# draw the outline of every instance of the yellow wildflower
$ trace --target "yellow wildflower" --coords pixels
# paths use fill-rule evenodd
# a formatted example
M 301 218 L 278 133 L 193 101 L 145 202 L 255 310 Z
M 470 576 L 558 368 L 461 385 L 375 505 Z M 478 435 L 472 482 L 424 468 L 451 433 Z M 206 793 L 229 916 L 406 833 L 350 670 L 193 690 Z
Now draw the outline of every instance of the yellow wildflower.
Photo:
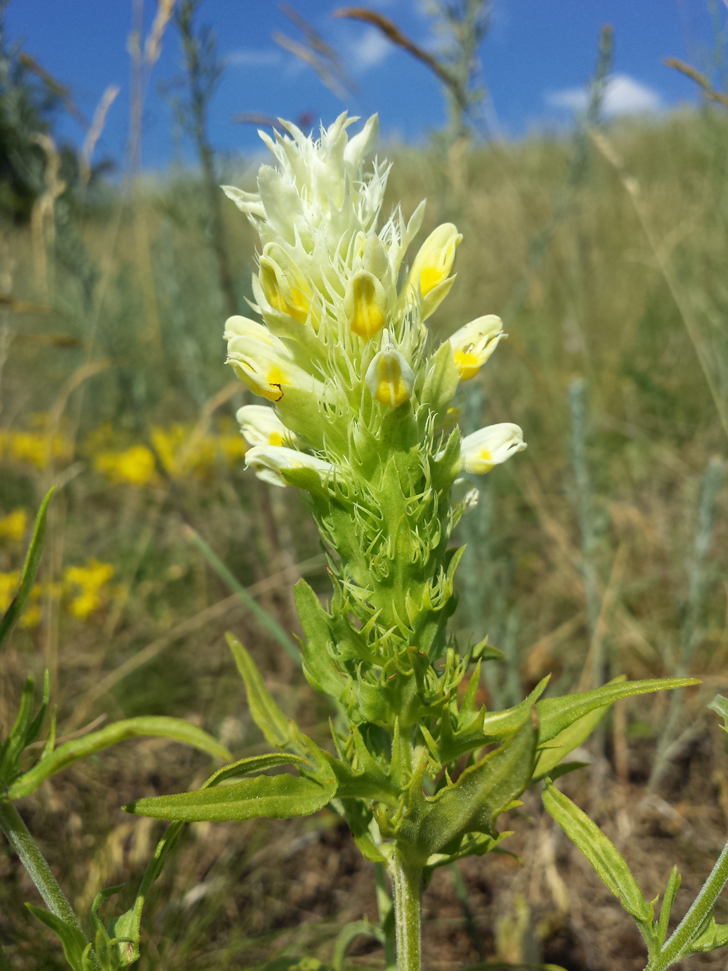
M 6 538 L 18 542 L 24 537 L 27 525 L 27 516 L 24 509 L 18 508 L 6 516 L 0 519 L 0 538 Z

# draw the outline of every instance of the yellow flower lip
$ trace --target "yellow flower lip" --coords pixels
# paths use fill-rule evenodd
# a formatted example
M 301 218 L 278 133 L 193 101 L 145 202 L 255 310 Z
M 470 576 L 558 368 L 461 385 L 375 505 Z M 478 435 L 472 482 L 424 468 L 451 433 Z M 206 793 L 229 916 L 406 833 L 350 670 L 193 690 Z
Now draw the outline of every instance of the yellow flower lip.
M 527 448 L 520 427 L 512 423 L 501 423 L 482 428 L 463 439 L 461 443 L 461 463 L 463 471 L 478 474 L 486 474 L 496 465 L 504 462 L 514 454 Z
M 365 381 L 374 399 L 385 406 L 393 409 L 398 407 L 410 399 L 414 383 L 414 373 L 402 354 L 396 349 L 390 338 L 389 332 L 385 328 L 383 336 L 381 350 L 375 355 L 365 375 Z
M 308 468 L 317 472 L 321 475 L 330 475 L 334 470 L 334 466 L 323 460 L 292 448 L 273 445 L 259 445 L 250 449 L 246 454 L 246 467 L 252 468 L 258 478 L 271 484 L 283 487 L 288 485 L 282 473 L 286 470 L 291 470 L 301 468 Z
M 453 349 L 455 365 L 460 373 L 461 380 L 468 380 L 475 376 L 481 367 L 492 355 L 501 339 L 507 336 L 503 330 L 501 319 L 495 315 L 488 315 L 476 319 L 458 330 L 450 337 L 449 341 Z
M 453 223 L 444 223 L 436 228 L 425 241 L 414 260 L 410 277 L 412 285 L 418 286 L 422 297 L 426 297 L 449 277 L 454 263 L 456 250 L 462 240 L 462 236 Z
M 371 272 L 362 270 L 352 276 L 347 286 L 344 306 L 351 331 L 365 340 L 369 340 L 385 326 L 387 311 L 387 299 L 383 286 Z
M 278 244 L 270 243 L 265 246 L 260 260 L 259 281 L 266 299 L 273 309 L 292 317 L 303 323 L 307 320 L 311 306 L 312 290 L 307 280 L 282 248 Z
M 290 445 L 296 441 L 296 436 L 286 428 L 272 408 L 260 405 L 248 405 L 240 408 L 237 412 L 236 417 L 243 437 L 250 446 L 271 445 L 277 446 Z

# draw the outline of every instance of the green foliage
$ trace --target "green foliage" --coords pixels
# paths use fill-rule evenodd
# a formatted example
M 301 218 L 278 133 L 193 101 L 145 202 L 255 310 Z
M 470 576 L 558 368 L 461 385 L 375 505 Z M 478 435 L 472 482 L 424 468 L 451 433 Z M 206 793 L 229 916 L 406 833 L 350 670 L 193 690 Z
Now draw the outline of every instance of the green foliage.
M 28 796 L 47 778 L 76 761 L 130 738 L 142 736 L 160 737 L 174 740 L 201 750 L 214 757 L 223 759 L 231 757 L 229 751 L 215 739 L 198 727 L 180 719 L 158 716 L 143 716 L 117 722 L 77 739 L 66 742 L 53 751 L 52 745 L 45 749 L 38 763 L 19 777 L 7 782 L 10 786 L 8 796 L 11 800 Z M 28 680 L 32 690 L 32 679 Z
M 692 954 L 703 953 L 728 944 L 728 926 L 715 923 L 713 909 L 717 898 L 728 880 L 728 843 L 691 907 L 671 936 L 667 936 L 670 914 L 681 880 L 677 867 L 673 867 L 664 895 L 659 914 L 655 919 L 655 906 L 659 897 L 649 902 L 644 896 L 624 859 L 614 845 L 585 813 L 547 780 L 542 796 L 545 808 L 590 863 L 601 879 L 635 921 L 648 949 L 647 971 L 661 971 Z

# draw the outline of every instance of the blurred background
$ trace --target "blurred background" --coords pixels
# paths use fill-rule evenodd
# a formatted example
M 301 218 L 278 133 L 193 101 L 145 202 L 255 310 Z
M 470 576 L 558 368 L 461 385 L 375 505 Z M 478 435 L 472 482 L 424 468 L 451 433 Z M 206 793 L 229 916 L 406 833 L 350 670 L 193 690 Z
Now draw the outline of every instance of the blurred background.
M 512 705 L 547 672 L 558 691 L 585 690 L 623 672 L 633 679 L 691 673 L 704 683 L 688 692 L 619 703 L 582 757 L 594 764 L 567 785 L 628 857 L 646 893 L 655 894 L 679 861 L 688 899 L 713 864 L 728 825 L 728 754 L 707 702 L 728 688 L 728 272 L 728 6 L 719 0 L 386 0 L 353 9 L 323 0 L 276 4 L 239 0 L 0 1 L 0 610 L 12 599 L 36 508 L 55 482 L 42 568 L 30 607 L 0 660 L 0 727 L 8 730 L 26 673 L 49 668 L 62 738 L 132 714 L 169 714 L 188 718 L 222 738 L 238 758 L 264 750 L 222 636 L 232 629 L 252 651 L 280 705 L 323 745 L 331 708 L 304 682 L 298 660 L 291 586 L 301 574 L 325 597 L 329 588 L 317 535 L 297 493 L 269 488 L 244 471 L 244 448 L 233 415 L 251 396 L 224 365 L 223 320 L 247 309 L 257 245 L 251 227 L 217 188 L 223 182 L 252 190 L 264 151 L 256 132 L 283 116 L 312 132 L 341 113 L 381 114 L 381 153 L 394 162 L 384 211 L 429 200 L 420 241 L 441 221 L 454 221 L 462 233 L 455 288 L 429 324 L 437 340 L 485 312 L 502 315 L 510 336 L 461 401 L 464 430 L 507 419 L 522 425 L 529 450 L 478 483 L 480 502 L 461 527 L 459 638 L 488 636 L 507 656 L 485 674 L 480 698 L 492 708 Z M 330 960 L 335 938 L 348 922 L 376 914 L 374 877 L 332 812 L 306 820 L 193 825 L 150 899 L 142 969 L 294 968 Z M 643 966 L 618 906 L 543 816 L 529 793 L 511 844 L 521 858 L 476 859 L 437 874 L 426 900 L 427 967 L 449 971 L 488 957 L 513 963 L 552 961 L 575 971 Z M 209 774 L 204 757 L 161 740 L 131 742 L 49 781 L 24 805 L 24 814 L 70 896 L 84 913 L 99 889 L 124 882 L 130 897 L 164 826 L 124 816 L 119 806 L 134 797 L 194 788 Z M 63 954 L 21 905 L 35 893 L 3 844 L 0 848 L 0 969 L 63 968 Z M 351 949 L 348 967 L 383 968 L 381 948 L 364 937 Z M 700 966 L 724 967 L 718 952 Z

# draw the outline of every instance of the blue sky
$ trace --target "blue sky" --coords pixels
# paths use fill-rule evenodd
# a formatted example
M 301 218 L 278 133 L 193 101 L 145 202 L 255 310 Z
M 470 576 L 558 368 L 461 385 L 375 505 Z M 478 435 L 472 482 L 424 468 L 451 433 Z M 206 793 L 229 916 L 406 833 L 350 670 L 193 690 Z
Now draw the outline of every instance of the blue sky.
M 600 25 L 610 22 L 616 31 L 614 75 L 606 106 L 612 114 L 640 111 L 657 112 L 698 100 L 694 84 L 660 63 L 667 56 L 676 56 L 708 69 L 716 42 L 709 9 L 711 3 L 725 30 L 728 0 L 494 0 L 493 24 L 481 50 L 484 78 L 491 96 L 495 124 L 502 137 L 517 138 L 533 130 L 563 126 L 583 101 L 583 87 L 593 70 Z M 333 19 L 331 13 L 344 3 L 327 0 L 293 0 L 293 5 L 338 51 L 360 91 L 342 101 L 323 86 L 313 71 L 276 45 L 271 36 L 278 30 L 299 41 L 302 34 L 282 13 L 276 0 L 204 0 L 198 19 L 217 34 L 219 53 L 228 61 L 224 78 L 215 96 L 210 115 L 210 138 L 217 149 L 227 153 L 248 153 L 259 145 L 254 128 L 230 121 L 239 112 L 258 112 L 295 119 L 308 112 L 328 122 L 345 107 L 361 116 L 379 111 L 384 138 L 417 141 L 442 124 L 446 113 L 438 84 L 425 67 L 390 45 L 367 25 Z M 111 109 L 99 150 L 123 165 L 129 126 L 129 56 L 127 52 L 134 0 L 12 0 L 6 18 L 9 37 L 23 39 L 25 49 L 71 89 L 79 108 L 90 118 L 107 85 L 118 84 L 121 92 Z M 163 37 L 161 55 L 149 79 L 144 112 L 143 162 L 147 168 L 162 168 L 174 159 L 192 159 L 192 151 L 174 127 L 169 105 L 161 89 L 173 85 L 182 72 L 182 54 L 173 27 Z M 421 0 L 370 0 L 369 6 L 391 18 L 419 44 L 433 48 L 431 25 Z M 64 137 L 81 142 L 84 132 L 69 118 L 60 127 Z M 156 0 L 144 0 L 144 21 L 147 32 L 156 12 Z

